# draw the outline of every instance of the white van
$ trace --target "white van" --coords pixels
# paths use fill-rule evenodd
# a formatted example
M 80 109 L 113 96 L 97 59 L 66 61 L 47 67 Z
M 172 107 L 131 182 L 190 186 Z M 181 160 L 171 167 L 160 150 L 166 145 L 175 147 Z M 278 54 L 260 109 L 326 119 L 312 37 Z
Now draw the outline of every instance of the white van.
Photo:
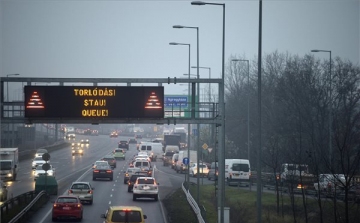
M 162 156 L 163 152 L 162 147 L 162 145 L 163 144 L 159 143 L 146 142 L 139 145 L 139 151 L 142 152 L 146 151 L 148 155 L 151 159 L 151 161 L 156 161 L 157 157 L 160 156 L 158 157 Z
M 235 183 L 236 184 L 241 183 L 239 184 L 244 184 L 248 186 L 250 185 L 250 164 L 249 160 L 245 159 L 225 159 L 225 180 L 227 181 L 228 185 Z

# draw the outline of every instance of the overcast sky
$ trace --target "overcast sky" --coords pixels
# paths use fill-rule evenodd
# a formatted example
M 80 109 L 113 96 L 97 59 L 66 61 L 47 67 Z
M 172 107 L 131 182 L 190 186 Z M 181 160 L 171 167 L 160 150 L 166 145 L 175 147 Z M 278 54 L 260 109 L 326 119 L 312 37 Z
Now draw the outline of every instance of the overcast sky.
M 181 77 L 188 72 L 188 46 L 170 46 L 168 42 L 191 43 L 191 65 L 196 67 L 196 29 L 173 29 L 172 25 L 179 25 L 199 27 L 200 57 L 200 66 L 211 67 L 211 76 L 220 78 L 221 74 L 222 38 L 222 7 L 210 5 L 194 6 L 188 1 L 154 1 L 150 0 L 142 1 L 104 0 L 82 1 L 0 0 L 1 32 L 1 76 L 17 73 L 24 77 L 134 78 L 154 78 Z M 293 0 L 284 0 L 280 1 L 267 0 L 263 2 L 263 55 L 276 50 L 302 56 L 309 53 L 311 49 L 331 50 L 333 57 L 338 56 L 359 64 L 360 39 L 359 0 L 319 0 L 315 1 Z M 225 56 L 226 60 L 232 55 L 240 55 L 253 60 L 258 52 L 259 3 L 255 0 L 233 0 L 231 1 L 207 1 L 226 4 Z M 186 93 L 187 86 L 164 85 L 166 94 L 181 94 Z M 200 69 L 200 77 L 208 78 L 208 70 Z M 318 58 L 327 59 L 328 53 L 315 53 Z M 196 69 L 192 69 L 192 73 L 196 73 Z

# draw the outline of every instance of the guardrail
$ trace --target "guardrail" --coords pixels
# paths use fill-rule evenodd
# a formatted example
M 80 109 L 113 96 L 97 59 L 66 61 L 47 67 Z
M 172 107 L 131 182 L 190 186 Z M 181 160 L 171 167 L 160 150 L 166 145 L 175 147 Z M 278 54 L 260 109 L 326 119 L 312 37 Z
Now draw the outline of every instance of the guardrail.
M 186 195 L 188 203 L 189 203 L 196 215 L 199 223 L 206 223 L 201 214 L 201 211 L 198 205 L 194 199 L 191 195 L 191 194 L 184 186 L 184 184 L 182 184 L 182 189 Z
M 39 208 L 43 203 L 48 201 L 49 197 L 45 191 L 41 191 L 40 193 L 36 194 L 35 191 L 30 191 L 17 196 L 3 203 L 0 207 L 1 222 L 4 223 L 18 223 L 23 222 L 24 218 L 28 217 L 30 211 L 32 211 L 34 206 Z M 39 201 L 41 201 L 39 207 L 37 207 L 39 205 Z

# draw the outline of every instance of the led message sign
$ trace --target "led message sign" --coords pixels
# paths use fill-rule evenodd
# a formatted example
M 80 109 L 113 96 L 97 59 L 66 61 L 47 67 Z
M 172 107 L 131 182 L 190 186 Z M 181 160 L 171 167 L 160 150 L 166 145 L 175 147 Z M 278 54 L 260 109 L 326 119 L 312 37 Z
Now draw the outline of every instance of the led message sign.
M 105 86 L 25 86 L 25 118 L 95 118 L 99 119 L 128 118 L 164 118 L 164 87 L 125 86 L 121 87 Z

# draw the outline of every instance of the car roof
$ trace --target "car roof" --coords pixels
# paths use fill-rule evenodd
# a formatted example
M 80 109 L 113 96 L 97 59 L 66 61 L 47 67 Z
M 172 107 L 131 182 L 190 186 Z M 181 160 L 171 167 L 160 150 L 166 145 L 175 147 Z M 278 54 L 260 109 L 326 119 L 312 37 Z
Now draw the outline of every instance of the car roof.
M 71 183 L 73 184 L 90 184 L 90 182 L 86 182 L 78 181 L 76 182 Z
M 152 179 L 155 180 L 155 178 L 153 177 L 139 177 L 136 179 L 143 179 L 148 180 Z
M 114 210 L 120 210 L 129 209 L 133 210 L 140 211 L 142 212 L 142 208 L 137 206 L 110 206 L 109 209 Z
M 45 153 L 49 152 L 45 149 L 39 149 L 38 148 L 37 153 L 42 152 L 47 152 Z

